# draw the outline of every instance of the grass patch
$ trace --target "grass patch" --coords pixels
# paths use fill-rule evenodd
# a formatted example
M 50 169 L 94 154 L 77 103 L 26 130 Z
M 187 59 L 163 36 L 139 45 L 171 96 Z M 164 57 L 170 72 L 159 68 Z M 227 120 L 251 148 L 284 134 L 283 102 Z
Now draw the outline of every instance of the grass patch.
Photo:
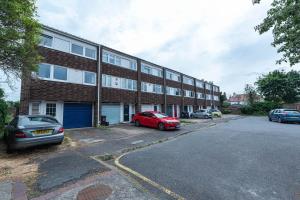
M 110 154 L 104 154 L 106 155 L 101 155 L 96 157 L 96 158 L 101 160 L 104 161 L 108 161 L 114 159 L 114 156 Z

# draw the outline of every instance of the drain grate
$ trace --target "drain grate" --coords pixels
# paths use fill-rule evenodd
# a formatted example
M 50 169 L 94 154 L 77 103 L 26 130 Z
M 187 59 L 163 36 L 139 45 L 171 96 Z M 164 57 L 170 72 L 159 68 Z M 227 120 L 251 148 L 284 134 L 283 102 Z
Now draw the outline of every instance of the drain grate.
M 108 198 L 112 193 L 112 189 L 109 186 L 101 184 L 97 184 L 86 188 L 79 192 L 77 196 L 77 200 L 104 200 Z

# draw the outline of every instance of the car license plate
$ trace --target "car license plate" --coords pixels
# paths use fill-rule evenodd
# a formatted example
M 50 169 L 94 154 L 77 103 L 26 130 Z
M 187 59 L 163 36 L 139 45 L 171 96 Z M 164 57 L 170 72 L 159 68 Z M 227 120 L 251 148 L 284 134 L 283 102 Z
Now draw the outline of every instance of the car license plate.
M 180 125 L 176 125 L 176 128 L 180 128 Z
M 52 133 L 52 130 L 51 129 L 47 129 L 45 130 L 36 130 L 32 132 L 36 135 L 38 135 L 48 134 Z

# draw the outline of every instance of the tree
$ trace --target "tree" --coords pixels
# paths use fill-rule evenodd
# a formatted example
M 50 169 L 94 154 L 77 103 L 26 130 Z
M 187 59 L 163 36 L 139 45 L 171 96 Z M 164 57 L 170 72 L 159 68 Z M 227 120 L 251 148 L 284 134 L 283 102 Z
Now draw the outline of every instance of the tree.
M 272 72 L 270 72 L 266 75 L 264 75 L 260 76 L 256 82 L 256 84 L 258 87 L 259 92 L 264 96 L 266 100 L 270 101 L 281 102 L 289 103 L 293 103 L 297 101 L 297 96 L 300 95 L 300 71 L 292 71 L 288 72 L 276 70 Z
M 6 119 L 8 112 L 8 108 L 6 103 L 4 99 L 4 92 L 0 87 L 0 139 L 4 128 Z
M 300 62 L 300 0 L 274 0 L 271 5 L 271 9 L 269 9 L 267 13 L 267 17 L 263 21 L 263 22 L 255 27 L 255 30 L 262 34 L 272 29 L 274 39 L 271 46 L 277 47 L 277 52 L 282 54 L 282 58 L 277 61 L 278 65 L 284 62 L 288 63 L 292 66 Z M 260 3 L 260 0 L 253 0 L 253 3 Z
M 251 106 L 254 104 L 257 98 L 257 93 L 255 89 L 252 85 L 248 84 L 246 84 L 245 89 L 245 93 L 247 97 L 248 104 Z
M 225 92 L 223 92 L 222 94 L 221 92 L 220 99 L 220 104 L 222 108 L 224 104 L 224 103 L 227 99 L 227 96 Z
M 41 26 L 35 18 L 36 14 L 35 0 L 0 0 L 0 45 L 0 68 L 5 74 L 8 80 L 12 76 L 17 77 L 21 77 L 22 73 L 33 71 L 37 69 L 37 65 L 41 58 L 38 53 L 37 48 L 39 41 Z

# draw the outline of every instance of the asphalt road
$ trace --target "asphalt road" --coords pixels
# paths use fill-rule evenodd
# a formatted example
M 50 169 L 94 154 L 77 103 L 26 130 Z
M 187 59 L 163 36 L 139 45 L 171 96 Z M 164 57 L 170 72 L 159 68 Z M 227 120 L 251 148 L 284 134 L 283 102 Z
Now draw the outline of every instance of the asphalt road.
M 254 200 L 271 200 L 300 199 L 300 124 L 281 124 L 273 122 L 269 122 L 266 118 L 258 117 L 250 117 L 219 124 L 210 128 L 202 129 L 197 132 L 180 137 L 174 140 L 149 147 L 129 154 L 121 159 L 121 163 L 138 172 L 187 199 L 206 200 L 235 200 Z

